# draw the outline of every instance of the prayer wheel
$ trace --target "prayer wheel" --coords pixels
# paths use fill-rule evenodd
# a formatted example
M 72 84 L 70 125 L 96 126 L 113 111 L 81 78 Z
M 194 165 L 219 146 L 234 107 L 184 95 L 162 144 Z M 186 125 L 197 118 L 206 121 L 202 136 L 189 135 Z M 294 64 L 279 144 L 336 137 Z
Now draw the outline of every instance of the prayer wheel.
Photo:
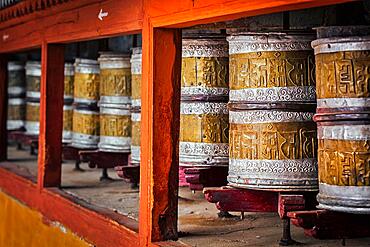
M 230 153 L 228 183 L 232 186 L 241 188 L 260 189 L 279 191 L 306 191 L 317 190 L 318 185 L 317 176 L 317 128 L 313 120 L 315 109 L 315 89 L 313 52 L 310 43 L 314 37 L 310 34 L 290 33 L 241 33 L 228 36 L 230 60 L 230 119 Z
M 39 121 L 40 99 L 40 92 L 41 70 L 41 66 L 40 62 L 36 61 L 28 61 L 26 64 L 26 90 L 27 88 L 26 95 L 26 120 L 25 124 L 26 134 L 31 135 L 39 135 Z
M 77 58 L 75 62 L 74 86 L 74 102 L 78 104 L 83 104 L 96 105 L 99 99 L 99 80 L 100 82 L 99 75 L 100 71 L 98 62 L 96 60 L 84 59 Z
M 131 118 L 131 122 L 132 126 L 131 131 L 132 136 L 131 143 L 131 164 L 140 164 L 140 153 L 141 123 L 141 87 L 142 55 L 142 51 L 140 47 L 137 48 L 133 48 L 133 53 L 131 59 L 132 88 L 132 99 Z
M 73 109 L 73 114 L 72 137 L 72 141 L 71 145 L 74 147 L 79 148 L 93 149 L 97 147 L 99 140 L 99 113 L 97 108 L 85 106 L 80 105 Z
M 26 89 L 27 87 L 26 96 L 28 98 L 40 98 L 40 91 L 41 71 L 41 63 L 38 61 L 28 61 L 26 64 Z
M 16 130 L 24 128 L 25 122 L 25 120 L 26 102 L 24 98 L 9 98 L 8 101 L 7 130 Z
M 25 124 L 26 134 L 31 135 L 39 135 L 39 116 L 40 104 L 39 99 L 35 98 L 31 99 L 27 99 L 26 106 L 26 120 Z
M 318 28 L 318 39 L 311 43 L 315 50 L 318 106 L 315 120 L 318 125 L 318 134 L 319 194 L 317 198 L 319 203 L 319 208 L 350 213 L 370 214 L 370 90 L 370 83 L 369 79 L 370 73 L 370 31 L 369 27 L 346 26 L 348 27 L 326 27 Z
M 99 103 L 100 111 L 100 140 L 98 146 L 100 150 L 110 152 L 129 152 L 131 145 L 131 116 L 130 112 L 131 102 L 131 69 L 130 58 L 128 55 L 109 52 L 103 52 L 99 58 L 100 68 L 100 99 Z
M 74 72 L 74 68 L 73 64 L 67 63 L 65 64 L 64 73 L 64 96 L 63 117 L 63 129 L 62 142 L 65 143 L 71 143 L 72 139 L 72 134 L 73 112 L 73 108 L 72 104 L 73 102 Z
M 23 98 L 25 94 L 26 89 L 25 70 L 24 63 L 22 62 L 14 61 L 10 61 L 8 64 L 8 94 L 9 98 Z
M 228 89 L 228 44 L 224 36 L 216 35 L 208 36 L 190 37 L 183 39 L 182 58 L 181 102 L 180 113 L 180 166 L 227 166 L 228 162 L 228 111 L 227 107 Z

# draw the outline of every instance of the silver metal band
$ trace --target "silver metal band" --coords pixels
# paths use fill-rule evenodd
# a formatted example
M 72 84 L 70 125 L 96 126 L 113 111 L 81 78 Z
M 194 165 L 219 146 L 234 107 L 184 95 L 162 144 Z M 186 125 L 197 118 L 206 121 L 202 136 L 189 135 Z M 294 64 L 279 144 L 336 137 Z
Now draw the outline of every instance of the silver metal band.
M 253 33 L 249 32 L 230 36 L 226 38 L 229 42 L 229 54 L 238 54 L 254 52 L 273 51 L 273 52 L 284 51 L 293 51 L 308 50 L 312 50 L 310 43 L 316 36 L 304 34 L 298 35 L 299 34 L 277 33 Z
M 131 97 L 129 96 L 102 96 L 101 94 L 99 104 L 101 106 L 105 104 L 113 104 L 111 105 L 117 104 L 116 108 L 123 108 L 119 106 L 122 105 L 131 105 Z
M 317 160 L 312 158 L 310 159 L 284 160 L 258 160 L 236 159 L 229 159 L 229 172 L 228 181 L 232 186 L 244 188 L 272 189 L 285 190 L 295 190 L 299 189 L 306 190 L 317 190 L 318 186 L 317 175 L 318 177 L 317 166 Z
M 131 159 L 133 162 L 140 163 L 140 156 L 141 152 L 140 150 L 140 146 L 131 146 Z
M 7 130 L 14 130 L 19 129 L 25 126 L 25 121 L 21 120 L 7 120 Z
M 98 100 L 94 99 L 90 99 L 82 98 L 75 97 L 74 100 L 75 103 L 80 103 L 93 104 L 97 104 Z
M 99 112 L 90 110 L 74 109 L 73 111 L 80 114 L 93 115 L 99 115 Z
M 351 107 L 370 107 L 370 98 L 327 98 L 323 99 L 317 99 L 317 107 L 320 108 L 332 108 Z
M 117 116 L 130 116 L 131 114 L 130 110 L 129 108 L 123 109 L 112 108 L 106 107 L 101 106 L 100 109 L 100 114 L 119 115 Z
M 189 156 L 209 156 L 226 157 L 228 158 L 229 147 L 228 143 L 207 143 L 187 142 L 180 142 L 179 146 L 180 148 L 180 156 L 188 155 Z
M 131 120 L 134 122 L 140 122 L 141 120 L 141 113 L 131 113 Z
M 133 107 L 141 107 L 141 99 L 133 99 L 131 100 L 132 106 Z
M 319 203 L 318 209 L 319 208 L 337 211 L 349 213 L 366 214 L 370 214 L 370 186 L 343 186 L 331 185 L 323 183 L 319 183 L 319 194 L 317 198 Z
M 229 90 L 228 88 L 216 87 L 181 87 L 181 95 L 184 96 L 202 95 L 207 96 L 228 96 Z
M 351 37 L 331 38 L 327 38 L 315 40 L 312 43 L 312 47 L 314 48 L 315 56 L 316 54 L 325 53 L 329 53 L 347 51 L 366 51 L 370 50 L 370 36 L 363 36 L 361 37 L 353 36 Z
M 318 126 L 318 139 L 344 140 L 356 140 L 363 141 L 370 140 L 370 124 L 366 125 L 342 125 L 322 126 Z
M 39 135 L 39 122 L 33 121 L 26 121 L 25 124 L 26 134 L 31 135 Z
M 26 91 L 26 97 L 33 98 L 40 98 L 40 92 L 32 91 Z
M 26 100 L 23 98 L 9 98 L 8 100 L 8 104 L 9 106 L 16 105 L 24 105 L 26 104 Z
M 109 52 L 102 52 L 100 58 L 99 56 L 98 61 L 100 64 L 100 69 L 121 69 L 125 68 L 130 69 L 131 67 L 130 58 L 128 54 L 117 54 Z
M 130 62 L 131 62 L 131 73 L 134 74 L 141 74 L 142 72 L 142 51 L 141 47 L 136 47 L 132 49 L 132 54 Z
M 71 145 L 74 147 L 81 148 L 96 148 L 99 141 L 99 136 L 83 134 L 82 133 L 72 132 L 72 141 Z
M 241 124 L 264 123 L 269 123 L 292 122 L 303 122 L 312 121 L 314 113 L 306 112 L 292 112 L 288 111 L 270 110 L 256 110 L 240 111 L 236 111 L 230 110 L 229 115 L 229 122 L 233 124 Z
M 74 74 L 74 65 L 70 63 L 65 63 L 64 68 L 64 75 L 67 76 L 73 76 Z
M 195 102 L 189 103 L 181 102 L 180 111 L 180 113 L 184 115 L 203 114 L 228 114 L 227 103 L 204 102 Z
M 182 56 L 183 58 L 188 57 L 227 57 L 229 56 L 228 51 L 228 44 L 226 40 L 224 39 L 183 39 L 182 42 Z
M 71 105 L 63 105 L 63 110 L 65 111 L 69 111 L 73 110 L 73 106 Z
M 69 131 L 63 130 L 62 137 L 62 142 L 65 143 L 71 143 L 72 139 L 72 131 Z
M 24 70 L 25 68 L 24 64 L 22 63 L 24 62 L 14 61 L 9 61 L 7 66 L 7 70 L 10 71 L 17 71 Z
M 231 102 L 241 102 L 239 101 L 248 102 L 246 101 L 255 102 L 287 102 L 291 101 L 298 102 L 296 101 L 313 102 L 316 100 L 316 91 L 315 86 L 303 86 L 301 87 L 282 87 L 260 88 L 253 88 L 234 90 L 230 90 L 229 95 Z
M 26 70 L 26 75 L 35 76 L 41 76 L 41 63 L 37 61 L 28 61 L 26 64 L 25 68 Z
M 20 95 L 26 92 L 26 88 L 24 87 L 20 87 L 16 86 L 14 87 L 8 87 L 8 94 L 13 95 Z
M 74 66 L 75 66 L 75 73 L 90 74 L 98 74 L 100 73 L 100 69 L 98 61 L 89 59 L 84 59 L 76 58 Z
M 98 144 L 98 148 L 101 150 L 117 152 L 129 152 L 131 148 L 131 139 L 130 137 L 126 137 L 106 136 L 100 136 L 100 139 Z

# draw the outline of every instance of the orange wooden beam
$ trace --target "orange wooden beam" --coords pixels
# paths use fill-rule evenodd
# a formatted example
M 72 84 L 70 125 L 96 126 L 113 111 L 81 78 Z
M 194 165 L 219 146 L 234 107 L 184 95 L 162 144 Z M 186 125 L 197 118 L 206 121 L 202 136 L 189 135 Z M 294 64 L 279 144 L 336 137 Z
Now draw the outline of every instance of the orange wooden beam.
M 8 83 L 7 76 L 7 59 L 5 55 L 0 55 L 0 161 L 5 161 L 7 158 L 7 118 L 8 100 L 7 87 Z
M 140 171 L 140 226 L 139 233 L 141 246 L 146 246 L 152 242 L 171 239 L 177 239 L 178 183 L 178 149 L 180 106 L 181 49 L 181 30 L 171 29 L 153 29 L 147 20 L 143 30 L 143 59 L 142 82 L 142 108 L 141 143 L 142 147 Z
M 27 178 L 28 174 L 22 174 L 22 170 L 17 170 L 12 164 L 2 163 L 0 169 L 0 184 L 1 190 L 25 204 L 29 207 L 38 211 L 44 215 L 47 220 L 60 222 L 60 223 L 86 240 L 96 246 L 106 247 L 125 246 L 125 247 L 138 246 L 139 241 L 138 234 L 138 225 L 136 221 L 111 210 L 94 206 L 84 201 L 78 199 L 56 188 L 52 188 L 39 190 L 38 186 L 33 182 Z
M 60 45 L 48 44 L 44 42 L 41 49 L 42 55 L 42 60 L 41 62 L 42 70 L 40 90 L 41 95 L 40 100 L 40 126 L 38 160 L 38 183 L 39 187 L 55 187 L 60 186 L 61 180 L 62 146 L 63 112 L 64 73 L 64 46 Z

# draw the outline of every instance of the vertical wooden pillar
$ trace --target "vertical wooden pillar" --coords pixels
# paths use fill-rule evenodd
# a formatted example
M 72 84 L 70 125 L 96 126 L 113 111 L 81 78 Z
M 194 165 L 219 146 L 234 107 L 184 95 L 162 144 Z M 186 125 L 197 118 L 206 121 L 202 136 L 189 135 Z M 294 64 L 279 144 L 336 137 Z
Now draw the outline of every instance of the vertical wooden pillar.
M 142 89 L 141 156 L 140 175 L 140 211 L 139 224 L 140 246 L 146 246 L 152 242 L 173 239 L 177 239 L 178 199 L 178 146 L 180 118 L 180 93 L 181 63 L 181 30 L 171 29 L 159 29 L 151 27 L 150 23 L 146 20 L 143 30 L 143 56 Z
M 47 44 L 45 41 L 42 45 L 42 62 L 41 60 L 42 72 L 40 90 L 41 94 L 40 101 L 40 128 L 39 143 L 38 166 L 38 184 L 40 188 L 60 186 L 61 181 L 62 143 L 63 108 L 64 76 L 64 45 Z
M 7 160 L 7 119 L 8 101 L 7 84 L 8 86 L 7 75 L 7 60 L 6 55 L 2 54 L 0 54 L 0 161 L 4 161 Z

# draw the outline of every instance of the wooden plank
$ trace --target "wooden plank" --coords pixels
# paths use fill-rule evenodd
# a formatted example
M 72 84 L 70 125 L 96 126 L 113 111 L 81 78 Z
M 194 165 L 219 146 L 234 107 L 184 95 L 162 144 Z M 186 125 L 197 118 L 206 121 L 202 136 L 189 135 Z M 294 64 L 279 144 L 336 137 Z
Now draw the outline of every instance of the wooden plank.
M 51 221 L 56 221 L 60 223 L 95 246 L 110 247 L 121 246 L 125 246 L 129 247 L 138 245 L 138 223 L 134 220 L 108 209 L 99 207 L 78 199 L 56 188 L 45 189 L 39 190 L 38 186 L 30 180 L 18 175 L 13 164 L 6 164 L 2 163 L 0 169 L 0 188 L 6 193 L 24 203 L 31 208 L 37 210 L 45 216 L 45 218 Z
M 53 187 L 60 186 L 61 180 L 62 145 L 63 113 L 64 72 L 64 45 L 47 44 L 45 41 L 42 46 L 42 72 L 40 90 L 41 94 L 40 101 L 40 125 L 38 163 L 38 184 L 40 188 L 45 187 Z
M 251 0 L 247 1 L 243 0 L 212 0 L 204 1 L 186 0 L 182 1 L 160 0 L 147 0 L 144 4 L 145 11 L 149 16 L 154 27 L 163 27 L 180 28 L 189 27 L 194 25 L 210 23 L 221 21 L 225 21 L 245 17 L 284 11 L 323 6 L 356 1 L 354 0 L 328 0 L 324 1 L 320 0 L 263 0 Z
M 141 1 L 130 0 L 124 1 L 107 0 L 103 1 L 95 1 L 89 4 L 64 11 L 63 6 L 70 4 L 77 1 L 73 1 L 64 5 L 56 6 L 51 15 L 44 14 L 37 18 L 31 19 L 24 23 L 1 29 L 0 32 L 0 53 L 13 51 L 21 49 L 27 49 L 41 46 L 42 41 L 45 40 L 49 43 L 58 43 L 100 38 L 109 36 L 135 33 L 139 33 L 142 27 L 142 14 L 143 16 Z M 101 10 L 108 15 L 101 20 L 98 17 Z M 54 10 L 60 8 L 60 11 Z
M 8 100 L 7 87 L 8 83 L 7 74 L 7 60 L 6 55 L 0 55 L 0 161 L 8 160 L 7 159 L 7 120 Z
M 143 35 L 142 109 L 141 136 L 141 142 L 142 148 L 140 170 L 140 226 L 139 233 L 141 246 L 147 245 L 151 242 L 173 239 L 177 239 L 178 183 L 178 151 L 180 104 L 181 49 L 181 31 L 172 29 L 153 29 L 148 20 L 144 26 Z

